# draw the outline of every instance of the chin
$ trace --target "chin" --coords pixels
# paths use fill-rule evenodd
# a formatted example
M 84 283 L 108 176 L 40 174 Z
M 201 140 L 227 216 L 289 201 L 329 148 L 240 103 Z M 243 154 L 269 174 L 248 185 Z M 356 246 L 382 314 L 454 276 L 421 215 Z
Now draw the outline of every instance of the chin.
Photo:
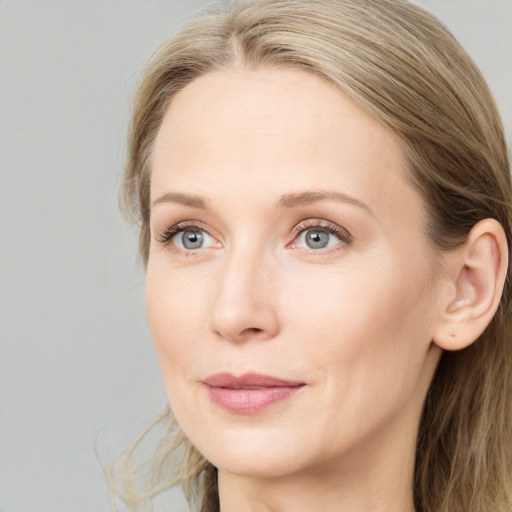
M 296 472 L 307 465 L 306 439 L 296 439 L 284 430 L 276 432 L 271 429 L 249 428 L 227 429 L 219 433 L 210 431 L 208 436 L 200 435 L 196 437 L 192 433 L 188 437 L 195 446 L 205 458 L 220 470 L 241 476 L 262 477 L 282 477 Z
M 219 454 L 207 459 L 216 467 L 222 471 L 239 476 L 261 478 L 280 478 L 297 472 L 301 469 L 300 464 L 296 457 L 292 456 L 288 457 L 283 455 L 279 452 L 261 456 L 261 453 L 247 452 L 239 454 Z M 267 451 L 273 451 L 272 448 L 267 448 Z

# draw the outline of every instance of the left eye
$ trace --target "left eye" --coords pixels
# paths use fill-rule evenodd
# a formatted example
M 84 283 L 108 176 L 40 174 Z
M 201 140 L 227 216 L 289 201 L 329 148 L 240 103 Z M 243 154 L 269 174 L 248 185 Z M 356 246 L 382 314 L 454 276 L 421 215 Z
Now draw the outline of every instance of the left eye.
M 186 229 L 179 232 L 172 237 L 172 243 L 181 250 L 195 250 L 207 247 L 211 247 L 213 243 L 213 238 L 209 234 L 202 230 L 194 229 Z
M 304 247 L 315 250 L 327 248 L 335 246 L 341 242 L 341 238 L 338 234 L 334 233 L 326 228 L 318 227 L 306 229 L 298 234 L 296 246 Z

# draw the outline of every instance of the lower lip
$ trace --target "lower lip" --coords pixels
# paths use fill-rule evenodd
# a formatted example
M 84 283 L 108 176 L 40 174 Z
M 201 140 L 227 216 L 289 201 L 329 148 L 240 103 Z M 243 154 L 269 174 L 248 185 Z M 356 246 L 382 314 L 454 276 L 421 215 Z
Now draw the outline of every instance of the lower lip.
M 294 386 L 290 387 L 282 386 L 277 387 L 273 387 L 253 389 L 231 389 L 216 387 L 209 387 L 209 391 L 210 399 L 217 405 L 230 412 L 242 414 L 255 414 L 264 410 L 273 404 L 291 397 L 300 390 L 304 386 Z

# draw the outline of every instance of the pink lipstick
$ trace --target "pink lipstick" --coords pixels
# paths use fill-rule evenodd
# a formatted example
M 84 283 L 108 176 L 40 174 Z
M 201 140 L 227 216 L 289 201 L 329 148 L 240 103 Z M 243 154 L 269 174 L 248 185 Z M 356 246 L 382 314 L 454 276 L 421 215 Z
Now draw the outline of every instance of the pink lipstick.
M 238 377 L 228 373 L 220 373 L 207 377 L 203 382 L 208 387 L 210 399 L 217 405 L 230 412 L 245 414 L 255 414 L 262 411 L 272 404 L 290 397 L 302 388 L 306 384 L 302 382 L 285 380 L 265 375 L 254 373 L 248 373 Z

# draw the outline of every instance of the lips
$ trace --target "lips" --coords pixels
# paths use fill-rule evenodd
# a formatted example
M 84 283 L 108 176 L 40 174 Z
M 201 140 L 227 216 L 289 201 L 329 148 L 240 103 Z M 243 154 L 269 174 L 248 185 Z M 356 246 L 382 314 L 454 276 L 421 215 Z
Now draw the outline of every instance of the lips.
M 208 377 L 203 381 L 208 389 L 210 398 L 214 404 L 230 412 L 245 414 L 255 414 L 261 412 L 274 403 L 290 398 L 304 386 L 305 382 L 286 380 L 266 375 L 254 373 L 248 373 L 238 377 L 228 373 L 219 373 Z

